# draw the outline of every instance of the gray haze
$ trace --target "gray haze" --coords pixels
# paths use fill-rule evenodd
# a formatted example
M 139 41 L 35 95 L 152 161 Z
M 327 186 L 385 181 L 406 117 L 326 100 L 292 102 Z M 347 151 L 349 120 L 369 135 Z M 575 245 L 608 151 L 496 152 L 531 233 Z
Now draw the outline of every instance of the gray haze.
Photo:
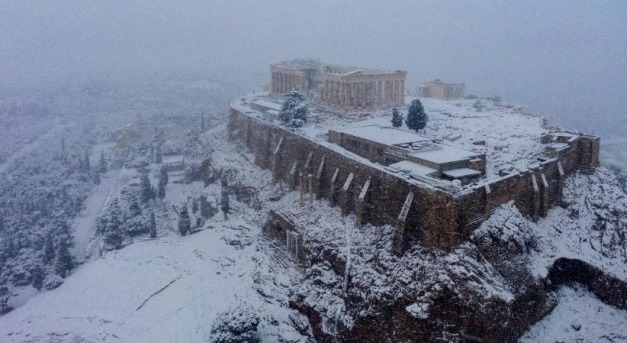
M 271 62 L 298 57 L 311 57 L 336 63 L 409 70 L 408 89 L 413 90 L 425 79 L 437 78 L 466 82 L 468 93 L 487 96 L 499 95 L 507 101 L 524 105 L 530 110 L 544 115 L 559 124 L 616 137 L 623 137 L 627 124 L 627 1 L 313 1 L 223 1 L 4 1 L 0 0 L 0 86 L 39 85 L 179 73 L 252 75 L 250 88 L 258 85 Z

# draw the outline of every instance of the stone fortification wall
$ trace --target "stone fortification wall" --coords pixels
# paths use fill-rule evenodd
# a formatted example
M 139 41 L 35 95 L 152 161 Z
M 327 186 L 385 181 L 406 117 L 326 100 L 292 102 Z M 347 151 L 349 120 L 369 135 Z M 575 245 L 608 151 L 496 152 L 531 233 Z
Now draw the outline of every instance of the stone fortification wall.
M 304 189 L 307 193 L 310 183 L 316 198 L 323 198 L 328 200 L 331 206 L 340 206 L 343 214 L 355 213 L 357 223 L 370 223 L 374 225 L 396 225 L 398 229 L 396 240 L 398 249 L 402 250 L 414 241 L 422 241 L 424 245 L 447 249 L 459 243 L 459 229 L 457 203 L 453 196 L 442 191 L 417 186 L 395 176 L 352 158 L 281 127 L 251 117 L 239 110 L 231 108 L 228 130 L 230 139 L 238 141 L 245 145 L 255 156 L 255 163 L 262 168 L 271 170 L 274 181 L 283 180 L 292 190 Z M 308 194 L 304 195 L 306 207 Z
M 533 169 L 509 175 L 489 183 L 480 185 L 463 195 L 456 195 L 425 186 L 420 186 L 373 166 L 366 159 L 350 157 L 298 134 L 267 122 L 256 119 L 233 107 L 230 112 L 228 131 L 230 139 L 242 142 L 254 155 L 256 164 L 265 169 L 271 170 L 275 181 L 284 180 L 291 189 L 307 193 L 310 188 L 317 199 L 326 198 L 332 206 L 340 206 L 344 216 L 354 212 L 358 224 L 369 223 L 376 225 L 395 225 L 397 229 L 394 245 L 395 251 L 400 254 L 414 242 L 421 241 L 424 246 L 449 249 L 464 240 L 489 217 L 493 210 L 512 200 L 522 213 L 534 220 L 546 215 L 549 208 L 557 203 L 561 198 L 564 179 L 581 168 L 588 170 L 598 165 L 599 138 L 590 136 L 578 136 L 552 158 L 539 162 Z M 306 206 L 308 195 L 304 193 L 303 197 Z

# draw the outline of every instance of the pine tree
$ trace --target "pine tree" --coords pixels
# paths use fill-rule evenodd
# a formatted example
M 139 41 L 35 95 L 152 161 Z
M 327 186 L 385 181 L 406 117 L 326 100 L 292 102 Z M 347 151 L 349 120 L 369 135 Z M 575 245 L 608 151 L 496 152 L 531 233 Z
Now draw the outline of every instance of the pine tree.
M 300 127 L 306 122 L 309 109 L 306 97 L 300 90 L 295 89 L 287 94 L 287 98 L 283 104 L 281 111 L 278 118 L 286 125 L 292 127 Z
M 104 152 L 101 150 L 100 158 L 99 163 L 99 171 L 104 174 L 107 170 L 107 164 L 105 159 Z
M 156 238 L 157 234 L 156 225 L 155 215 L 154 212 L 151 212 L 150 221 L 150 237 L 152 238 Z
M 141 177 L 141 182 L 140 186 L 141 194 L 141 199 L 142 203 L 148 203 L 149 200 L 154 198 L 154 190 L 152 186 L 148 177 L 148 173 L 144 172 Z
M 186 205 L 182 207 L 179 217 L 178 228 L 180 233 L 184 236 L 187 234 L 191 227 L 191 220 L 188 213 Z
M 424 129 L 426 125 L 427 120 L 427 116 L 421 103 L 419 99 L 414 99 L 411 104 L 405 122 L 408 128 L 417 131 Z
M 56 255 L 53 243 L 52 235 L 48 234 L 45 241 L 44 246 L 44 250 L 43 263 L 45 264 L 49 264 L 56 256 Z
M 59 246 L 55 268 L 56 273 L 63 278 L 65 278 L 67 272 L 71 271 L 74 267 L 72 257 L 69 252 L 69 249 L 66 241 L 62 241 Z
M 393 127 L 397 128 L 402 126 L 403 120 L 403 116 L 401 115 L 396 107 L 394 107 L 392 111 L 392 118 L 391 120 Z
M 205 117 L 203 112 L 201 112 L 201 130 L 203 133 L 206 129 Z
M 33 287 L 39 291 L 40 291 L 43 286 L 44 278 L 45 278 L 45 274 L 43 270 L 40 265 L 35 265 L 31 271 L 32 282 L 31 282 Z

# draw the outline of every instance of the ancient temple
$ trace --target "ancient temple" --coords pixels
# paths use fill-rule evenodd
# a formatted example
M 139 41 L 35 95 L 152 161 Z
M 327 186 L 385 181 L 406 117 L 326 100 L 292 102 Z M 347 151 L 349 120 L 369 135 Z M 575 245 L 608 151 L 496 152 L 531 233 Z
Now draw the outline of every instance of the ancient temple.
M 346 108 L 368 108 L 398 106 L 404 104 L 406 71 L 390 71 L 368 68 L 334 65 L 325 63 L 315 60 L 293 60 L 277 63 L 271 65 L 271 86 L 270 90 L 272 94 L 283 94 L 297 88 L 305 92 L 310 99 Z

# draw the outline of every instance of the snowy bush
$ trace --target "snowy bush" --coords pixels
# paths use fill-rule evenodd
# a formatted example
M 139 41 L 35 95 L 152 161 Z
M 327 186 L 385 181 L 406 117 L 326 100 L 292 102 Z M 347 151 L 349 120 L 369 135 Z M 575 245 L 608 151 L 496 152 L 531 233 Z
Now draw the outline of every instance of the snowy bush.
M 45 278 L 43 282 L 44 289 L 51 290 L 58 288 L 63 282 L 63 278 L 56 274 L 48 274 Z
M 261 320 L 257 309 L 250 304 L 245 302 L 239 302 L 225 311 L 218 314 L 211 328 L 211 332 L 210 343 L 256 343 L 261 342 L 257 329 Z

